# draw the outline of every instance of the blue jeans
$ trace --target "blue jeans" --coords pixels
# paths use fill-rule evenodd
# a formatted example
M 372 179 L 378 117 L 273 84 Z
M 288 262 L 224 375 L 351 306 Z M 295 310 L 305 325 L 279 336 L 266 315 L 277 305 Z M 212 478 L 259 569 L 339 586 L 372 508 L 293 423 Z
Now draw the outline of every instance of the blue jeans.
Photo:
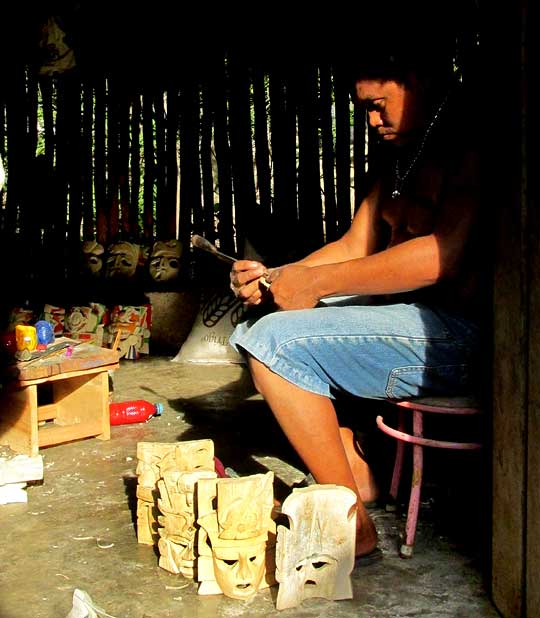
M 250 354 L 277 374 L 304 390 L 332 398 L 344 394 L 365 398 L 379 399 L 470 394 L 474 389 L 475 374 L 478 368 L 479 326 L 463 317 L 436 308 L 413 304 L 319 306 L 312 309 L 269 313 L 257 319 L 248 319 L 237 326 L 230 339 L 231 345 L 240 352 Z

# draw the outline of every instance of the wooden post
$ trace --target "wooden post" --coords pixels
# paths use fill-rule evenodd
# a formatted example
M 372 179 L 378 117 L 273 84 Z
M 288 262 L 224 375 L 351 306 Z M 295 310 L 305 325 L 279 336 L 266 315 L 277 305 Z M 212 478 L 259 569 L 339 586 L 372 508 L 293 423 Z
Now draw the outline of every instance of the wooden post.
M 537 450 L 540 437 L 540 389 L 538 376 L 540 353 L 540 223 L 538 214 L 536 173 L 531 169 L 532 149 L 537 146 L 532 136 L 532 124 L 535 114 L 532 103 L 532 81 L 535 77 L 532 53 L 533 48 L 529 4 L 507 2 L 485 8 L 483 45 L 486 88 L 492 88 L 499 79 L 504 79 L 506 96 L 505 115 L 493 107 L 487 115 L 485 127 L 497 125 L 497 149 L 490 148 L 488 140 L 493 130 L 486 135 L 486 188 L 488 209 L 494 214 L 496 247 L 494 280 L 493 481 L 492 593 L 495 604 L 505 618 L 524 616 L 536 618 L 540 617 L 540 523 L 537 516 L 540 505 L 540 458 Z

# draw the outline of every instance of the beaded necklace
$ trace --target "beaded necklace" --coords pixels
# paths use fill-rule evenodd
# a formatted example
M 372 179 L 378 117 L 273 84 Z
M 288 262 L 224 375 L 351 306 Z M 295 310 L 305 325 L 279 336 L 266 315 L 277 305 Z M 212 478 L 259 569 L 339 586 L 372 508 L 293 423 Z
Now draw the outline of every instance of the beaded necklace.
M 430 123 L 426 129 L 423 137 L 405 172 L 401 175 L 399 157 L 396 159 L 394 171 L 394 189 L 392 192 L 391 197 L 395 199 L 399 198 L 405 181 L 415 166 L 419 158 L 423 151 L 429 137 L 440 116 L 441 113 L 446 104 L 449 95 L 448 93 L 436 111 Z

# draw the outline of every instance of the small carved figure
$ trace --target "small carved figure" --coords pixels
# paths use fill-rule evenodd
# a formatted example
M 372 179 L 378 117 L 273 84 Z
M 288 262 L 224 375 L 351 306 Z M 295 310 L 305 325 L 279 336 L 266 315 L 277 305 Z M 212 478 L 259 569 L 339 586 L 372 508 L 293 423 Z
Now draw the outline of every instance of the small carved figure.
M 198 543 L 197 578 L 200 583 L 198 594 L 222 594 L 233 598 L 246 600 L 260 589 L 275 584 L 274 571 L 275 524 L 271 517 L 273 505 L 273 472 L 262 474 L 239 478 L 209 480 L 201 479 L 198 483 L 198 523 L 200 527 Z
M 173 280 L 178 277 L 180 268 L 180 260 L 182 253 L 182 244 L 177 240 L 173 239 L 168 241 L 156 241 L 152 248 L 152 252 L 149 259 L 149 272 L 152 279 L 159 283 Z
M 350 489 L 335 485 L 315 485 L 302 489 L 295 489 L 282 504 L 282 513 L 288 516 L 291 528 L 280 525 L 277 530 L 276 563 L 276 578 L 279 583 L 276 608 L 280 610 L 297 606 L 306 598 L 321 597 L 331 600 L 352 599 L 352 590 L 350 575 L 354 567 L 354 561 L 356 526 L 356 495 Z

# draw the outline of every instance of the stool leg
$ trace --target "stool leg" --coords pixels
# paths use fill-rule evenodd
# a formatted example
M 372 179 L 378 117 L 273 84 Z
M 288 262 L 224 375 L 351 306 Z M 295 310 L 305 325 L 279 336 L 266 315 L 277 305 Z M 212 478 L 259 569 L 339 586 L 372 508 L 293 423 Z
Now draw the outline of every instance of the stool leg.
M 412 557 L 418 517 L 423 473 L 423 446 L 415 444 L 413 447 L 413 470 L 407 518 L 405 530 L 405 543 L 401 544 L 400 553 L 401 557 L 406 558 Z M 422 437 L 423 433 L 423 425 L 422 412 L 415 410 L 413 412 L 413 432 L 416 437 Z
M 395 512 L 396 508 L 399 486 L 402 472 L 405 446 L 405 442 L 397 439 L 396 446 L 396 453 L 392 477 L 389 493 L 391 499 L 387 502 L 385 510 L 388 512 Z M 404 412 L 400 409 L 398 412 L 398 431 L 405 431 L 405 425 Z

